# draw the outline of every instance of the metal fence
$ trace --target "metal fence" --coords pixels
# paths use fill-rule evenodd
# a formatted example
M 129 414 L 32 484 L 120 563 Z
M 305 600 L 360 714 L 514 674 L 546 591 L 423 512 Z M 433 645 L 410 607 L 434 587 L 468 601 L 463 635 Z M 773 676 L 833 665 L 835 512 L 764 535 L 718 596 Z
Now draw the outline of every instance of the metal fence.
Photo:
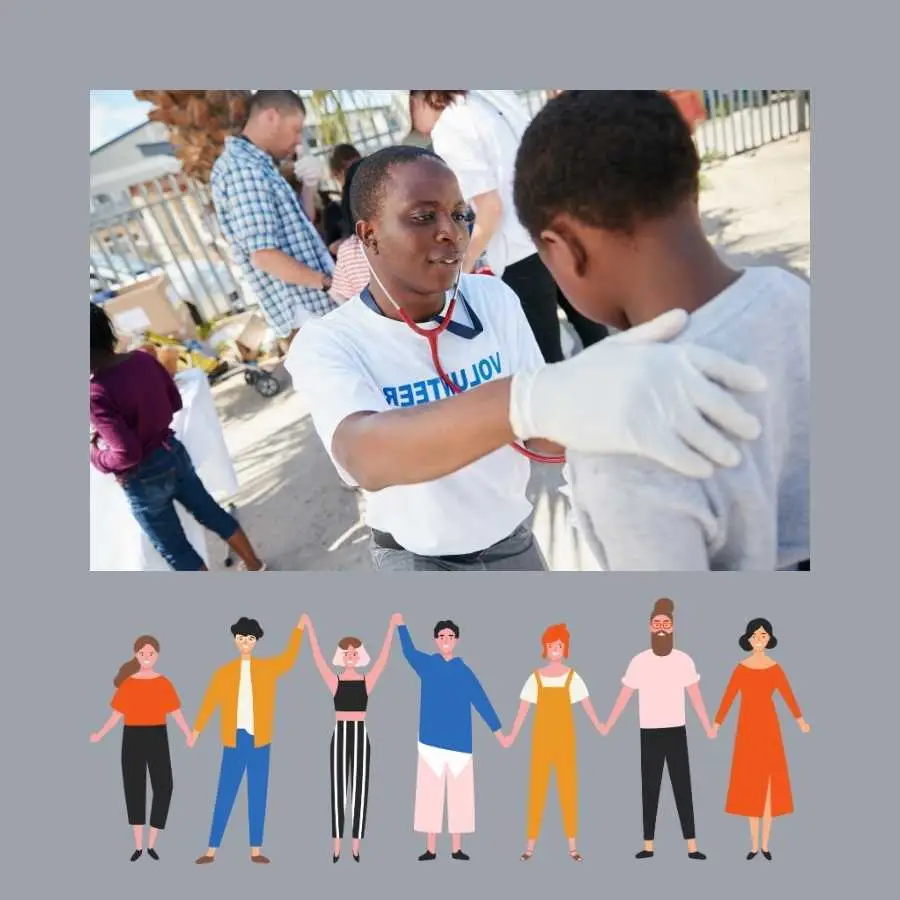
M 165 273 L 177 294 L 189 304 L 197 323 L 241 310 L 253 302 L 234 263 L 217 221 L 208 187 L 181 174 L 168 175 L 130 189 L 130 200 L 92 206 L 90 240 L 91 290 L 114 288 L 156 274 Z M 702 95 L 708 118 L 696 128 L 695 138 L 701 157 L 707 162 L 739 154 L 810 128 L 810 91 L 789 90 L 704 90 Z M 404 139 L 405 131 L 379 132 L 363 121 L 351 128 L 351 141 L 364 155 Z M 517 91 L 520 98 L 532 116 L 547 102 L 548 91 Z M 319 146 L 312 151 L 318 158 L 326 158 L 332 148 Z
M 167 175 L 131 189 L 131 203 L 116 203 L 107 211 L 104 204 L 92 210 L 90 240 L 91 289 L 113 288 L 161 273 L 166 275 L 178 295 L 190 304 L 195 320 L 210 320 L 242 308 L 245 290 L 218 225 L 208 187 L 183 175 Z
M 701 92 L 707 118 L 695 131 L 695 141 L 702 159 L 706 162 L 729 157 L 756 149 L 767 144 L 810 129 L 810 90 L 729 90 L 705 89 Z

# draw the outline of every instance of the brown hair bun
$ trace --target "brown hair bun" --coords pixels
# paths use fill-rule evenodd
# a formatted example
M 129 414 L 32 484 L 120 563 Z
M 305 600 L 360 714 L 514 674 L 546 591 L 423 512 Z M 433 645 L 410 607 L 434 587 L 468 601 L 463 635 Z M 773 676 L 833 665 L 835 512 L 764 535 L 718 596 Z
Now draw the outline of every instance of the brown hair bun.
M 651 619 L 657 616 L 662 615 L 666 616 L 670 619 L 674 620 L 674 602 L 668 598 L 660 598 L 655 602 L 651 616 Z

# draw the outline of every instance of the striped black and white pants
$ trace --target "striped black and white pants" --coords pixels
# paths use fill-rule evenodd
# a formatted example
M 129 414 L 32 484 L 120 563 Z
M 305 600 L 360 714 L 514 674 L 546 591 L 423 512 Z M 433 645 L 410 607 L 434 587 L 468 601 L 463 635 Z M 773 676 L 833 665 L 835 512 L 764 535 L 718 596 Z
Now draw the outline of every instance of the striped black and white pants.
M 330 745 L 330 759 L 332 818 L 332 835 L 335 839 L 343 837 L 345 821 L 345 812 L 349 801 L 352 818 L 352 835 L 354 839 L 364 839 L 370 776 L 371 749 L 365 721 L 337 721 Z

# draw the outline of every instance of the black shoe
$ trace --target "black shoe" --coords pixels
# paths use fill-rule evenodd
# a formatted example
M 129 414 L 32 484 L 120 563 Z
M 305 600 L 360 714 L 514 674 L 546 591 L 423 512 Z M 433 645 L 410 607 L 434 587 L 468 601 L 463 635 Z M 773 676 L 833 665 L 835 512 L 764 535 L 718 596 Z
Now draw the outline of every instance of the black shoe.
M 133 862 L 137 861 L 141 856 L 143 851 L 139 849 L 134 851 L 130 858 L 130 861 Z
M 688 854 L 689 858 L 696 860 L 705 860 L 707 859 L 706 855 L 699 851 L 695 851 Z
M 333 863 L 337 863 L 338 862 L 340 858 L 340 854 L 333 854 Z
M 360 855 L 355 853 L 352 854 L 352 855 L 355 862 L 359 863 L 360 861 Z
M 772 859 L 772 855 L 770 851 L 763 850 L 762 852 L 764 857 L 767 859 L 765 860 L 771 861 Z
M 643 850 L 638 853 L 635 856 L 636 859 L 648 859 L 654 857 L 654 851 Z
M 436 859 L 436 853 L 427 850 L 418 857 L 418 861 L 431 861 Z
M 452 853 L 452 858 L 456 860 L 469 861 L 470 859 L 469 855 L 468 855 L 461 850 Z
M 159 861 L 159 856 L 154 848 L 149 848 L 147 852 L 150 857 L 154 860 Z
M 747 854 L 746 858 L 748 861 L 753 859 L 757 856 L 759 851 L 752 851 Z

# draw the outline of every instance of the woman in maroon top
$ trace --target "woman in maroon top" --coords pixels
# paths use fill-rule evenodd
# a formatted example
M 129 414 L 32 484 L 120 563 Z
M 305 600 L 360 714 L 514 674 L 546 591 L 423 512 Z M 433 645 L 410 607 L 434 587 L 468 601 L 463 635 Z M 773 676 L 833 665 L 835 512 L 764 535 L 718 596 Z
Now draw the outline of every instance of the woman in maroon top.
M 114 475 L 124 490 L 135 519 L 164 560 L 175 571 L 206 571 L 206 566 L 185 535 L 173 502 L 177 500 L 199 523 L 226 540 L 249 571 L 262 571 L 264 567 L 237 521 L 214 500 L 199 479 L 187 451 L 171 430 L 172 416 L 182 408 L 181 395 L 167 370 L 150 354 L 138 351 L 124 354 L 116 353 L 116 338 L 110 319 L 100 305 L 90 304 L 90 372 L 91 464 L 101 472 Z

